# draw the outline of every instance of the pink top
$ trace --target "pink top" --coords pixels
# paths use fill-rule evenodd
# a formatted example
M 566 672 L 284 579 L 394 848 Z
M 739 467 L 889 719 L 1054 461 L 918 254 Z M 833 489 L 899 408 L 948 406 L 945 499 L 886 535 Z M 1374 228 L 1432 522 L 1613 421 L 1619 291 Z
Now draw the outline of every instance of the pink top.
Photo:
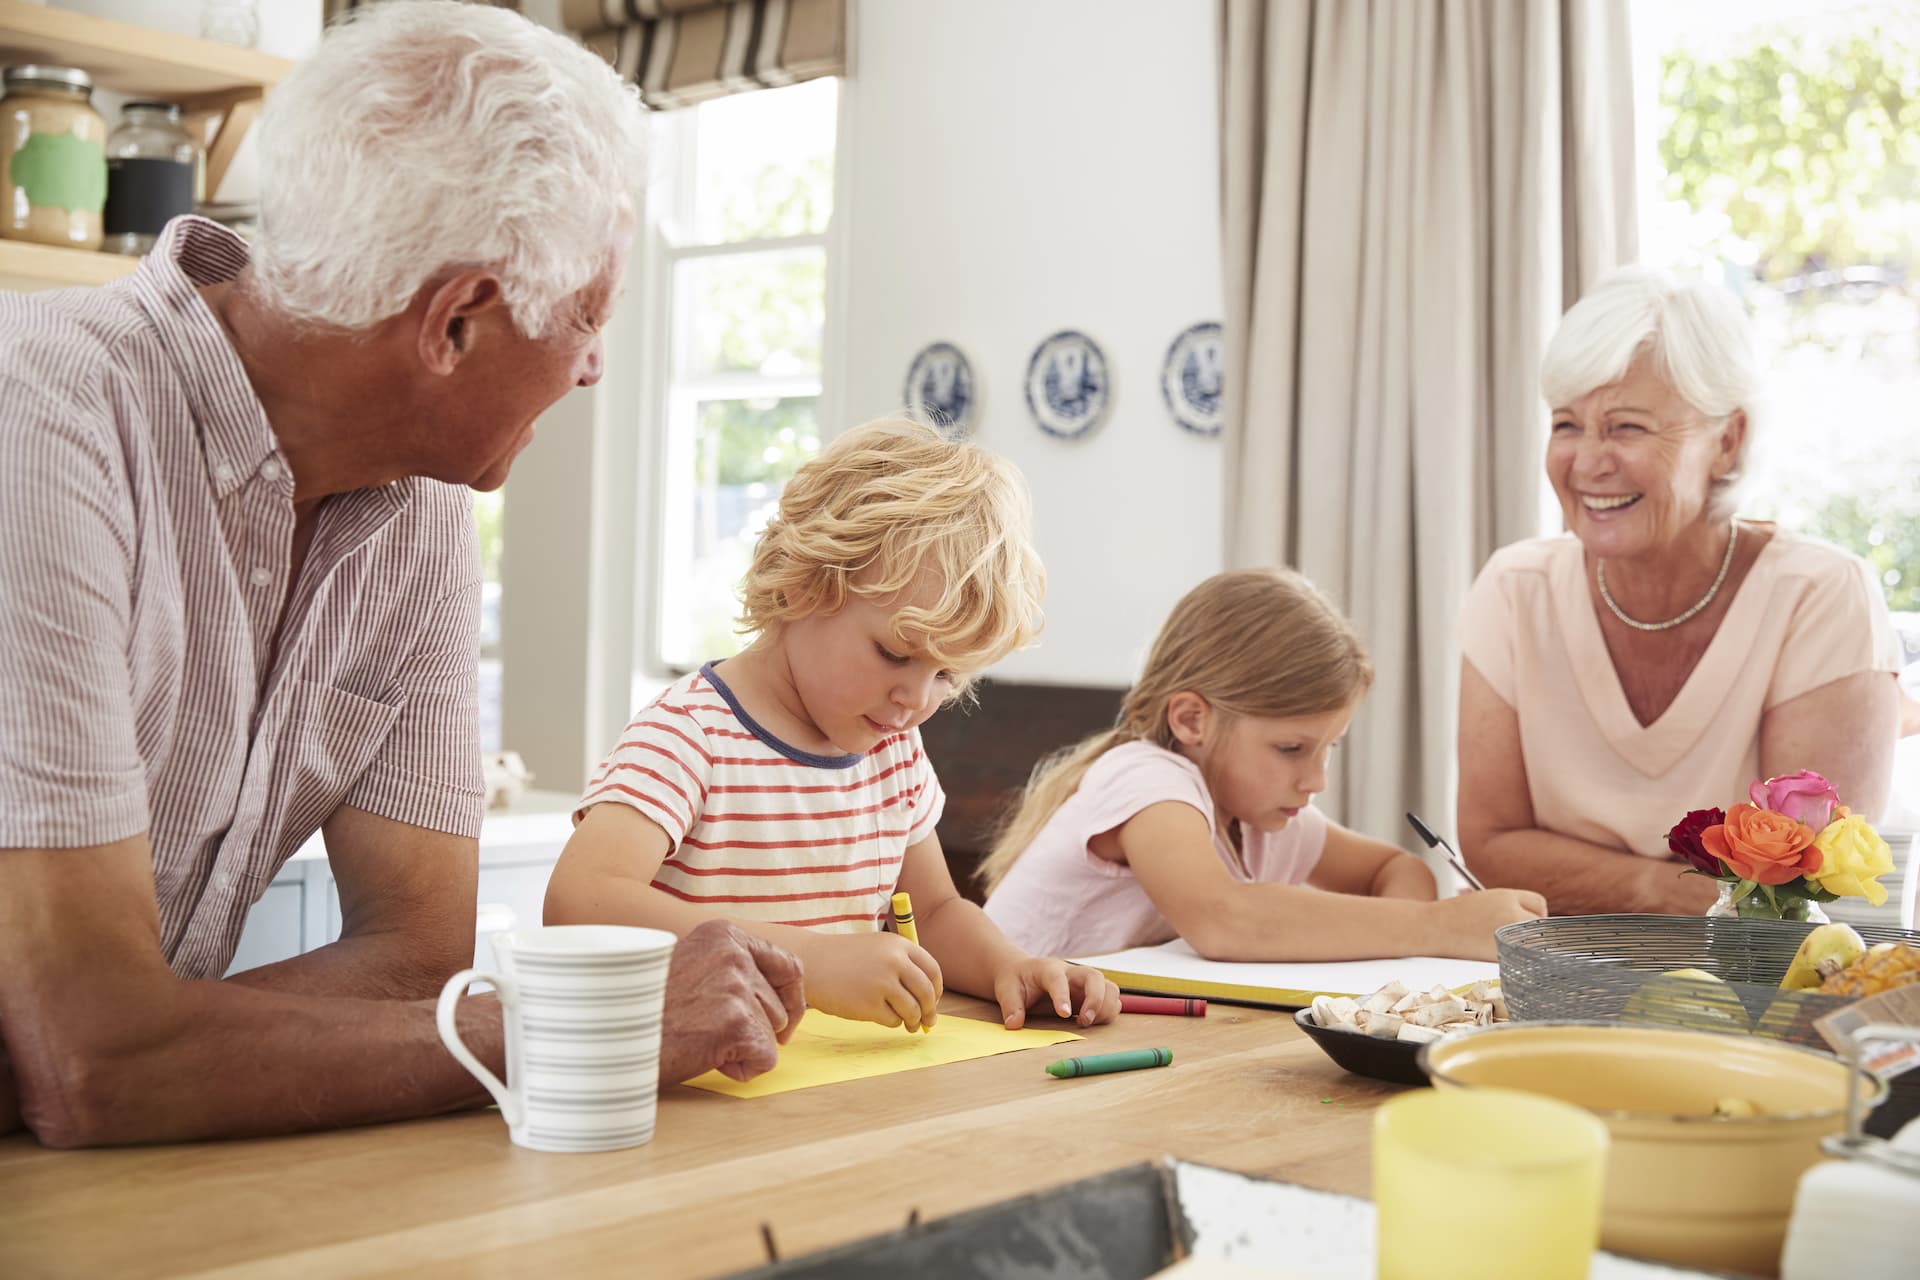
M 1216 827 L 1215 807 L 1198 767 L 1178 754 L 1148 742 L 1132 742 L 1112 749 L 1093 763 L 1075 792 L 1048 821 L 986 902 L 986 912 L 1015 944 L 1036 955 L 1088 956 L 1169 941 L 1177 935 L 1128 866 L 1096 856 L 1087 846 L 1094 837 L 1117 828 L 1150 805 L 1170 800 L 1191 805 L 1205 817 L 1221 862 L 1237 882 L 1304 883 L 1322 855 L 1327 827 L 1326 818 L 1310 805 L 1277 833 L 1242 827 L 1243 851 L 1237 856 Z
M 1516 543 L 1496 552 L 1473 584 L 1458 632 L 1464 655 L 1517 715 L 1535 822 L 1541 828 L 1652 857 L 1669 857 L 1664 832 L 1689 810 L 1745 800 L 1748 784 L 1759 776 L 1759 730 L 1764 713 L 1813 689 L 1864 670 L 1899 670 L 1898 646 L 1879 585 L 1865 561 L 1825 543 L 1776 530 L 1744 579 L 1713 639 L 1672 704 L 1651 725 L 1639 725 L 1620 686 L 1587 586 L 1581 544 L 1570 535 Z

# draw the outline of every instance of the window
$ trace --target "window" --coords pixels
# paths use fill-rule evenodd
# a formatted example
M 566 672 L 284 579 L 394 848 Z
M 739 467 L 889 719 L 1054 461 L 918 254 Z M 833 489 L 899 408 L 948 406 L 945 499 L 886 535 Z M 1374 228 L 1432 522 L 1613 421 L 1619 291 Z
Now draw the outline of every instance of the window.
M 829 222 L 832 214 L 837 80 L 823 79 L 733 96 L 656 117 L 656 180 L 648 196 L 652 286 L 662 294 L 658 340 L 666 342 L 664 386 L 646 389 L 662 443 L 650 484 L 661 518 L 651 576 L 653 634 L 642 641 L 641 667 L 682 671 L 737 651 L 738 586 L 754 544 L 796 468 L 819 450 Z
M 501 558 L 503 542 L 503 494 L 497 491 L 472 495 L 479 542 L 483 577 L 483 594 L 480 633 L 479 694 L 480 745 L 483 752 L 501 751 L 502 689 L 502 669 L 500 657 Z
M 1740 295 L 1754 319 L 1768 363 L 1770 405 L 1753 447 L 1752 487 L 1743 511 L 1836 543 L 1866 558 L 1879 574 L 1909 661 L 1902 679 L 1909 698 L 1920 699 L 1920 8 L 1833 0 L 1820 6 L 1769 0 L 1638 0 L 1633 14 L 1639 51 L 1640 117 L 1651 124 L 1658 171 L 1642 178 L 1641 256 L 1650 263 L 1720 280 Z M 1911 705 L 1896 763 L 1895 798 L 1886 825 L 1897 832 L 1920 829 L 1920 705 Z

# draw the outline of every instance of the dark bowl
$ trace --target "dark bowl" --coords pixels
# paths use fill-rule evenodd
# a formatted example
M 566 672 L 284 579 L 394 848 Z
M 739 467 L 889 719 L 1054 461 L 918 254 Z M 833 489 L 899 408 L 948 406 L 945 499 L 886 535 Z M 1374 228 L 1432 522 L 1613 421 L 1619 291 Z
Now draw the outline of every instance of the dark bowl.
M 1418 1063 L 1419 1042 L 1382 1039 L 1357 1032 L 1319 1026 L 1314 1022 L 1311 1007 L 1298 1009 L 1293 1017 L 1297 1026 L 1322 1049 L 1333 1062 L 1352 1073 L 1394 1083 L 1423 1086 L 1430 1082 Z

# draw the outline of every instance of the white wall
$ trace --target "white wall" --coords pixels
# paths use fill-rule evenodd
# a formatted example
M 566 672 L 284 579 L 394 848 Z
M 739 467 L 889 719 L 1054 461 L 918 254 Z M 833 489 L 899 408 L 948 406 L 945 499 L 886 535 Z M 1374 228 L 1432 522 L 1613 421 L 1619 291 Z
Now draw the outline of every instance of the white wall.
M 895 409 L 911 355 L 927 341 L 952 340 L 971 358 L 983 393 L 978 441 L 1007 455 L 1025 471 L 1034 493 L 1039 549 L 1049 570 L 1048 626 L 1038 648 L 1010 657 L 995 673 L 1009 678 L 1071 684 L 1129 684 L 1148 643 L 1178 595 L 1222 566 L 1220 447 L 1173 424 L 1157 383 L 1168 343 L 1190 323 L 1221 318 L 1215 6 L 1192 0 L 853 0 L 852 79 L 843 98 L 843 162 L 850 166 L 835 234 L 845 258 L 833 368 L 847 425 Z M 1114 385 L 1112 411 L 1094 436 L 1067 443 L 1041 433 L 1025 408 L 1021 383 L 1034 346 L 1060 328 L 1082 328 L 1105 348 Z
M 254 48 L 295 62 L 312 54 L 322 36 L 322 0 L 257 0 L 258 36 Z M 52 0 L 51 7 L 73 10 L 153 29 L 191 36 L 200 35 L 203 5 L 196 0 Z M 226 202 L 250 202 L 258 199 L 258 180 L 254 138 L 245 137 L 218 192 L 208 193 L 210 199 Z M 110 126 L 116 124 L 125 96 L 99 90 L 94 103 L 107 118 Z

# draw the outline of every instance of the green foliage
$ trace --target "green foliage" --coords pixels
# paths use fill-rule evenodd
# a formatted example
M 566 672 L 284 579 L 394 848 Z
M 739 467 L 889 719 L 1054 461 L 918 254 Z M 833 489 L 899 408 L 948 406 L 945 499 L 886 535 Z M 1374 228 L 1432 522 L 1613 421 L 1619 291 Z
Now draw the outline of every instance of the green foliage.
M 700 405 L 697 473 L 703 483 L 726 486 L 766 483 L 781 484 L 818 449 L 817 400 L 809 397 L 766 402 L 741 400 L 709 401 Z
M 822 321 L 825 304 L 825 251 L 815 248 L 777 253 L 708 258 L 682 266 L 693 300 L 695 375 L 719 372 L 758 372 L 776 376 L 818 372 L 821 366 Z
M 1920 4 L 1828 13 L 1811 6 L 1802 21 L 1754 27 L 1739 39 L 1714 46 L 1672 47 L 1662 57 L 1660 155 L 1665 172 L 1663 195 L 1690 208 L 1705 260 L 1749 266 L 1745 301 L 1780 346 L 1821 350 L 1826 357 L 1799 369 L 1833 380 L 1866 377 L 1870 364 L 1911 385 L 1920 369 Z M 1806 468 L 1776 478 L 1773 498 L 1785 523 L 1863 555 L 1879 573 L 1891 609 L 1920 611 L 1920 434 L 1913 426 L 1915 409 L 1894 393 L 1887 413 L 1847 422 L 1779 424 L 1789 435 L 1785 456 L 1801 458 Z
M 825 233 L 830 219 L 833 189 L 831 156 L 816 156 L 785 164 L 770 164 L 762 168 L 750 184 L 735 188 L 723 194 L 720 218 L 723 240 L 732 241 Z
M 1920 8 L 1895 6 L 1879 13 L 1864 30 L 1818 36 L 1783 27 L 1753 31 L 1749 44 L 1705 54 L 1685 48 L 1670 50 L 1662 62 L 1661 101 L 1668 118 L 1660 142 L 1667 197 L 1727 217 L 1729 232 L 1758 252 L 1758 278 L 1779 283 L 1815 265 L 1875 264 L 1904 269 L 1920 263 Z
M 1902 474 L 1884 476 L 1862 488 L 1830 498 L 1807 523 L 1809 532 L 1859 553 L 1877 570 L 1890 608 L 1894 612 L 1920 611 L 1920 464 L 1914 464 Z
M 503 515 L 503 493 L 497 490 L 489 493 L 476 493 L 472 499 L 479 541 L 484 581 L 498 582 L 500 577 L 504 522 Z

